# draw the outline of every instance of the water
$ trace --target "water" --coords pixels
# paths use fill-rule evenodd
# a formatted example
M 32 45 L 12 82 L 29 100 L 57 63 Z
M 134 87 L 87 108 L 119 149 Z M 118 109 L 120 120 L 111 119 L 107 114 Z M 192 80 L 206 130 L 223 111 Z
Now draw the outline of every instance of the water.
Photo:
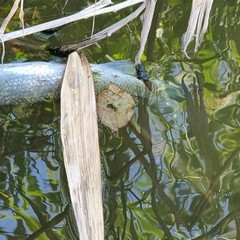
M 60 181 L 60 179 L 66 179 L 64 170 L 59 130 L 59 105 L 51 103 L 37 104 L 31 106 L 5 107 L 0 109 L 1 133 L 1 165 L 0 170 L 1 177 L 0 204 L 1 208 L 0 229 L 0 239 L 26 239 L 26 236 L 38 230 L 43 226 L 47 227 L 47 223 L 55 217 L 57 221 L 46 233 L 45 237 L 36 239 L 72 239 L 71 224 L 67 228 L 66 224 L 72 216 L 69 212 L 65 213 L 64 221 L 60 220 L 61 214 L 69 203 L 69 195 L 66 181 Z
M 151 60 L 145 64 L 152 77 L 172 82 L 175 86 L 170 85 L 150 99 L 139 99 L 133 120 L 116 134 L 100 124 L 99 131 L 101 152 L 104 174 L 105 239 L 139 239 L 143 240 L 174 239 L 240 239 L 239 202 L 240 171 L 239 158 L 240 117 L 239 110 L 239 58 L 240 54 L 239 31 L 239 1 L 235 0 L 231 1 L 215 0 L 209 29 L 199 52 L 194 54 L 190 45 L 188 52 L 191 59 L 184 57 L 181 52 L 181 37 L 185 30 L 191 6 L 189 2 L 172 0 L 159 5 L 161 18 L 156 20 L 159 39 L 150 39 L 145 58 Z M 1 109 L 1 155 L 0 239 L 24 239 L 42 226 L 49 226 L 49 231 L 41 239 L 77 239 L 71 206 L 69 211 L 64 211 L 69 202 L 69 198 L 63 164 L 59 130 L 59 104 L 55 102 L 47 102 L 29 107 L 25 106 L 7 107 Z M 89 48 L 84 52 L 92 62 L 102 62 L 112 58 L 133 58 L 137 51 L 140 25 L 138 21 L 134 21 L 121 31 L 95 46 Z M 87 21 L 82 24 L 77 24 L 46 39 L 37 35 L 20 41 L 32 41 L 34 46 L 62 44 L 72 42 L 90 32 L 91 21 Z M 6 57 L 9 61 L 24 57 L 30 60 L 48 59 L 49 55 L 38 49 L 33 50 L 23 46 L 16 49 L 16 45 L 8 44 Z M 108 17 L 96 18 L 96 31 L 102 27 L 110 24 Z M 39 7 L 34 11 L 41 16 L 50 15 L 45 8 Z M 183 78 L 190 92 L 179 90 Z M 75 11 L 73 2 L 66 5 L 65 12 Z M 125 13 L 120 12 L 112 17 L 113 22 L 122 18 Z M 45 225 L 56 216 L 58 220 L 53 226 Z M 55 2 L 55 9 L 62 7 L 60 3 Z

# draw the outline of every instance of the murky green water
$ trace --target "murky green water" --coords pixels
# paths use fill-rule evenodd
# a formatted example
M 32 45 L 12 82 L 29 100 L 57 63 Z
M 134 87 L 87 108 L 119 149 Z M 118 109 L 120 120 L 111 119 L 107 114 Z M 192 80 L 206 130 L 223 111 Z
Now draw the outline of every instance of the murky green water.
M 190 60 L 183 56 L 181 50 L 181 38 L 186 28 L 191 5 L 190 1 L 170 0 L 159 4 L 159 18 L 155 20 L 159 38 L 150 37 L 145 57 L 149 60 L 145 64 L 151 76 L 165 81 L 155 94 L 148 99 L 139 99 L 133 120 L 116 134 L 100 124 L 99 129 L 102 162 L 105 173 L 104 196 L 106 239 L 150 239 L 240 239 L 240 163 L 239 159 L 240 119 L 239 101 L 240 85 L 239 68 L 240 58 L 239 26 L 240 2 L 236 0 L 229 1 L 219 0 L 214 1 L 210 25 L 199 53 L 193 54 L 193 45 L 189 49 Z M 68 210 L 69 197 L 64 170 L 59 130 L 59 102 L 47 102 L 30 106 L 0 107 L 0 155 L 0 239 L 25 239 L 39 229 L 45 234 L 27 239 L 77 239 L 71 206 Z M 91 21 L 86 21 L 68 27 L 53 35 L 37 35 L 6 44 L 8 61 L 25 58 L 30 60 L 55 59 L 46 52 L 39 49 L 45 44 L 52 46 L 66 44 L 90 34 Z M 134 58 L 138 47 L 140 23 L 136 21 L 97 45 L 84 50 L 91 62 L 102 62 L 112 58 Z M 44 1 L 35 8 L 36 3 L 29 1 L 26 22 L 33 24 L 60 16 L 65 1 Z M 69 1 L 63 12 L 67 15 L 87 5 L 78 5 L 78 1 Z M 103 16 L 96 19 L 95 32 L 110 24 L 109 17 Z M 111 15 L 111 22 L 119 21 L 127 12 Z M 5 13 L 10 1 L 0 1 L 0 12 Z M 15 28 L 18 22 L 14 22 L 10 27 Z M 181 84 L 183 79 L 188 89 Z

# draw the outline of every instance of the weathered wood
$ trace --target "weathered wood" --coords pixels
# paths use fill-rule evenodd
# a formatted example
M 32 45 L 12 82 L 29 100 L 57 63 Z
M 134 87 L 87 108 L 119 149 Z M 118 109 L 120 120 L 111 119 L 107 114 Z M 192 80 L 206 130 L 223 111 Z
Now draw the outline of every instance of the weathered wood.
M 104 240 L 103 213 L 101 183 L 101 171 L 98 136 L 96 101 L 94 90 L 94 85 L 88 61 L 85 56 L 80 56 L 75 52 L 69 56 L 63 81 L 61 92 L 61 134 L 64 152 L 64 162 L 66 170 L 70 192 L 71 199 L 79 231 L 80 240 Z

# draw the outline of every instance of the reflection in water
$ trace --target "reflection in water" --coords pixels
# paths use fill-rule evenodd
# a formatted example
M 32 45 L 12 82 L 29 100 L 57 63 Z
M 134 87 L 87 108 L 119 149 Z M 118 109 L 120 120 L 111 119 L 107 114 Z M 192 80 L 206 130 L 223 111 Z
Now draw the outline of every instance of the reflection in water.
M 183 82 L 181 86 L 167 82 L 160 82 L 154 90 L 156 92 L 147 99 L 139 99 L 134 117 L 127 127 L 121 128 L 117 134 L 104 127 L 99 127 L 102 162 L 103 164 L 105 221 L 106 239 L 204 239 L 239 238 L 240 221 L 239 194 L 240 177 L 239 172 L 239 152 L 238 95 L 230 93 L 222 99 L 223 103 L 212 111 L 205 108 L 205 98 L 203 94 L 204 79 L 203 74 L 196 73 L 192 84 L 188 85 Z M 1 155 L 0 194 L 0 239 L 77 239 L 73 216 L 69 203 L 69 198 L 62 159 L 59 129 L 59 115 L 58 106 L 51 103 L 46 103 L 27 107 L 23 105 L 12 108 L 2 108 L 0 116 L 1 129 L 0 150 Z M 227 121 L 229 117 L 236 116 L 234 120 Z
M 106 214 L 106 239 L 209 239 L 230 238 L 239 239 L 239 208 L 236 203 L 239 195 L 239 191 L 237 185 L 239 181 L 239 167 L 238 159 L 240 149 L 238 145 L 239 130 L 234 140 L 231 136 L 231 148 L 225 149 L 219 149 L 215 146 L 222 141 L 223 136 L 228 134 L 228 127 L 223 130 L 219 128 L 219 122 L 212 119 L 205 109 L 203 91 L 203 74 L 196 74 L 196 78 L 191 86 L 187 86 L 183 81 L 182 86 L 184 92 L 173 86 L 172 91 L 178 90 L 177 100 L 167 98 L 161 91 L 155 95 L 154 100 L 139 100 L 138 111 L 135 121 L 119 131 L 119 136 L 115 136 L 104 128 L 101 128 L 101 136 L 105 141 L 101 141 L 104 154 L 106 171 L 106 186 L 108 190 Z M 185 101 L 181 100 L 185 97 Z
M 44 105 L 35 105 L 31 107 L 21 106 L 6 109 L 6 107 L 2 108 L 0 117 L 1 127 L 1 141 L 0 148 L 1 160 L 0 171 L 1 175 L 0 190 L 0 216 L 0 239 L 57 239 L 77 239 L 73 233 L 72 227 L 68 223 L 70 215 L 68 209 L 69 198 L 66 181 L 59 181 L 65 178 L 65 174 L 62 161 L 61 146 L 58 127 L 59 118 L 55 116 L 58 110 L 54 110 L 55 105 L 49 103 Z
M 240 57 L 239 40 L 239 0 L 214 0 L 214 4 L 209 28 L 199 53 L 192 53 L 190 48 L 188 53 L 191 59 L 183 59 L 182 54 L 181 38 L 186 28 L 192 1 L 173 1 L 158 1 L 159 10 L 155 15 L 155 27 L 150 36 L 146 53 L 147 60 L 153 60 L 156 67 L 150 72 L 159 79 L 170 80 L 158 88 L 156 95 L 147 100 L 140 100 L 133 120 L 128 126 L 120 130 L 118 135 L 101 126 L 99 130 L 104 176 L 104 195 L 106 239 L 152 240 L 167 239 L 240 239 L 240 208 L 239 204 L 240 168 L 239 153 L 240 117 L 239 108 L 240 74 L 239 61 Z M 27 236 L 39 239 L 77 239 L 71 212 L 67 213 L 69 200 L 62 160 L 58 123 L 59 112 L 50 103 L 27 108 L 1 109 L 0 116 L 0 239 L 26 239 Z M 134 58 L 139 39 L 138 23 L 134 22 L 105 41 L 91 47 L 88 55 L 94 62 L 103 62 L 110 58 Z M 54 46 L 73 42 L 89 35 L 92 24 L 92 18 L 89 22 L 74 25 L 60 31 L 48 40 Z M 29 1 L 24 4 L 30 4 L 29 25 L 33 25 L 39 20 L 35 17 L 48 15 L 54 19 L 53 12 L 59 14 L 63 9 L 54 1 Z M 6 44 L 8 61 L 19 59 L 18 52 L 28 59 L 46 59 L 45 53 L 34 50 L 34 56 L 30 47 L 19 47 L 19 52 L 9 51 L 13 43 Z M 95 22 L 97 31 L 120 19 L 117 13 Z M 196 76 L 196 83 L 191 79 L 192 86 L 189 90 L 189 84 L 185 78 L 182 88 L 171 83 L 177 79 L 180 85 L 185 73 Z M 79 6 L 75 1 L 68 1 L 65 11 L 76 11 L 76 5 L 80 8 L 88 4 L 82 0 Z M 19 24 L 15 22 L 9 29 L 13 30 Z M 45 44 L 47 40 L 39 39 L 39 45 Z M 3 8 L 2 12 L 5 17 L 9 10 Z M 47 231 L 38 237 L 39 231 Z M 23 41 L 29 42 L 31 38 L 27 38 Z M 40 17 L 40 21 L 47 20 Z

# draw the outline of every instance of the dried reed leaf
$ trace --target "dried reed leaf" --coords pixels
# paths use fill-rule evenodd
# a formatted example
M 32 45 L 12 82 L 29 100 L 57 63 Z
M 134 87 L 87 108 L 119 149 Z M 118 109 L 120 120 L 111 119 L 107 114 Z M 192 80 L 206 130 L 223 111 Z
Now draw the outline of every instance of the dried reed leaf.
M 140 63 L 141 58 L 144 51 L 148 36 L 151 27 L 152 21 L 152 20 L 154 13 L 156 2 L 156 0 L 146 0 L 146 8 L 143 15 L 143 26 L 141 34 L 140 48 L 135 58 L 135 62 L 136 64 Z
M 63 149 L 64 163 L 67 176 L 71 200 L 79 233 L 79 239 L 104 240 L 104 232 L 101 183 L 101 169 L 99 149 L 96 101 L 94 89 L 94 83 L 89 63 L 84 55 L 80 56 L 75 52 L 69 55 L 61 89 L 61 136 Z
M 68 24 L 82 19 L 86 19 L 90 17 L 100 15 L 111 12 L 115 12 L 137 4 L 140 3 L 144 2 L 144 0 L 127 0 L 120 3 L 117 3 L 110 7 L 106 7 L 111 4 L 112 4 L 111 0 L 99 0 L 97 3 L 90 6 L 79 12 L 72 15 L 55 20 L 54 20 L 34 26 L 30 27 L 24 29 L 24 35 L 22 31 L 23 30 L 17 30 L 13 32 L 2 34 L 4 35 L 0 36 L 0 40 L 4 41 L 8 41 L 17 38 L 24 36 L 30 35 L 31 34 L 49 29 L 54 28 Z
M 0 40 L 2 44 L 2 49 L 1 62 L 2 64 L 4 59 L 5 53 L 5 49 L 4 40 L 3 42 L 2 37 L 8 24 L 16 12 L 18 8 L 20 1 L 21 1 L 21 6 L 23 6 L 23 0 L 19 0 L 15 0 L 11 9 L 8 15 L 7 16 L 3 21 L 0 27 Z M 19 16 L 21 21 L 21 10 L 20 12 L 20 15 Z
M 201 43 L 204 35 L 207 29 L 209 20 L 210 13 L 212 6 L 213 0 L 193 0 L 192 5 L 192 7 L 190 17 L 188 23 L 188 27 L 186 33 L 184 34 L 183 41 L 183 50 L 186 55 L 187 48 L 189 44 L 194 36 L 195 34 L 195 51 L 197 51 L 200 46 Z
M 16 12 L 18 8 L 19 4 L 21 0 L 15 0 L 13 5 L 9 13 L 2 23 L 0 29 L 0 40 L 2 36 L 3 35 L 8 24 Z
M 136 10 L 126 17 L 115 23 L 101 31 L 91 36 L 91 37 L 81 41 L 78 43 L 70 45 L 69 44 L 66 48 L 71 50 L 75 50 L 79 51 L 80 49 L 85 48 L 92 45 L 101 40 L 105 38 L 110 36 L 124 26 L 134 19 L 144 10 L 146 6 L 145 2 L 141 4 Z M 64 47 L 62 47 L 63 52 L 64 50 L 66 51 Z
M 19 17 L 22 27 L 23 31 L 24 29 L 24 11 L 23 6 L 24 0 L 21 0 L 20 8 Z

